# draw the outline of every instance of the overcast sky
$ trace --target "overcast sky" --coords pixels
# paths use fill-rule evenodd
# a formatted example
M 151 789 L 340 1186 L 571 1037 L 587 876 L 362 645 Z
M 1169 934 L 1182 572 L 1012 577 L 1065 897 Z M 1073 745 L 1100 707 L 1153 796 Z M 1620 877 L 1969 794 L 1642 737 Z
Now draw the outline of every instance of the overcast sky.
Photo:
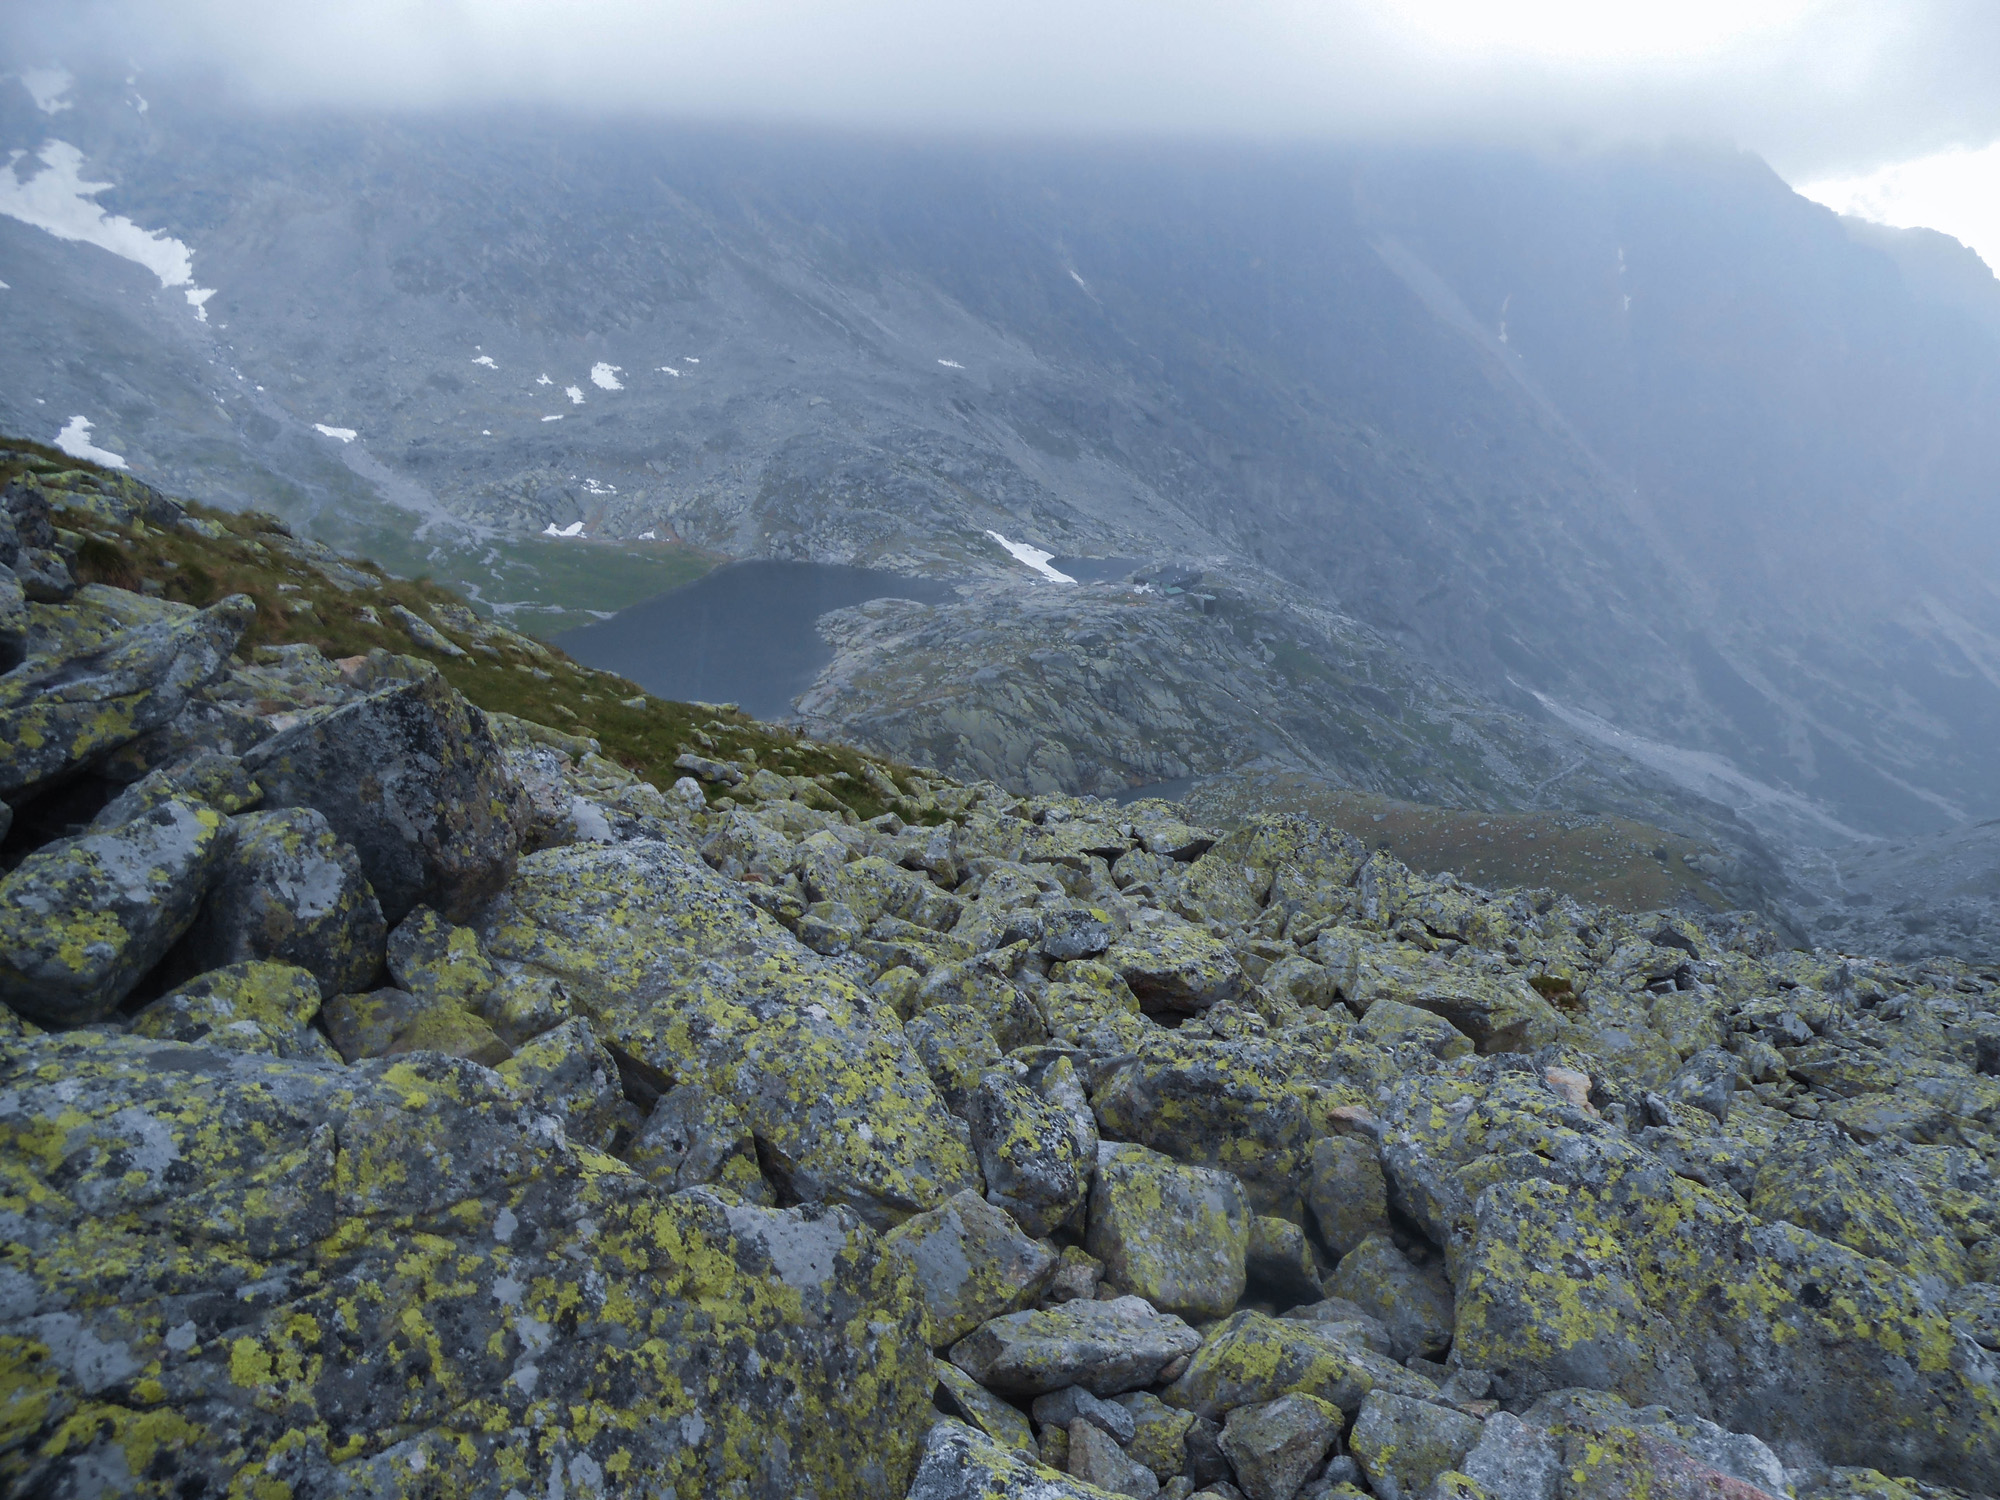
M 1372 134 L 1591 141 L 1688 135 L 1733 141 L 1763 154 L 1789 180 L 1924 221 L 1982 194 L 2000 232 L 2000 155 L 1979 152 L 2000 138 L 2000 0 L 351 0 L 303 5 L 272 0 L 9 0 L 0 6 L 0 39 L 16 67 L 88 60 L 213 70 L 233 88 L 270 101 L 419 105 L 550 101 L 588 108 L 938 130 L 1310 136 Z

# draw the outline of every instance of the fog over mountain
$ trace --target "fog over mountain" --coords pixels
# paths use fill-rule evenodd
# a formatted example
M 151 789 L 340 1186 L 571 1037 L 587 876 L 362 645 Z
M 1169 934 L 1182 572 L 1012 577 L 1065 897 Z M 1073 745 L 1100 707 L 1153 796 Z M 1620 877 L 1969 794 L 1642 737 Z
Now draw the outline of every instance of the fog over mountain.
M 345 103 L 284 112 L 161 76 L 82 70 L 34 89 L 0 82 L 10 177 L 0 183 L 0 425 L 49 441 L 64 429 L 167 485 L 282 511 L 326 538 L 451 578 L 558 629 L 665 587 L 663 555 L 846 562 L 968 583 L 975 593 L 886 634 L 829 620 L 838 655 L 811 701 L 819 721 L 960 770 L 1079 791 L 1263 766 L 1449 806 L 1614 810 L 1713 839 L 1755 868 L 1785 864 L 1806 920 L 1847 920 L 1874 900 L 1843 863 L 1856 840 L 1929 838 L 2000 817 L 2000 525 L 2000 286 L 1977 258 L 1943 236 L 1856 224 L 1797 196 L 1760 157 L 1725 145 L 917 136 L 464 105 L 416 114 Z M 1123 668 L 1142 686 L 1168 649 L 1227 683 L 1270 672 L 1269 712 L 1128 703 L 1093 726 L 1036 721 L 1017 599 L 1052 588 L 996 541 L 1180 572 L 1210 603 L 1208 636 L 1147 628 Z M 1039 660 L 1117 657 L 1087 585 Z M 898 678 L 894 641 L 948 646 L 949 684 Z M 1952 859 L 1979 867 L 1985 837 L 1954 833 Z

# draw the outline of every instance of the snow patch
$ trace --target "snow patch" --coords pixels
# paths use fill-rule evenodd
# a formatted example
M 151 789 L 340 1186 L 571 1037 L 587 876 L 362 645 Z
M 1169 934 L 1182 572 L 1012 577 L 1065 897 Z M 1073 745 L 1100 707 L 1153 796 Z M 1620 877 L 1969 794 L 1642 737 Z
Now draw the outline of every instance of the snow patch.
M 558 528 L 552 521 L 546 525 L 543 534 L 551 537 L 564 538 L 578 538 L 582 536 L 584 531 L 584 522 L 580 520 L 570 523 L 567 527 Z
M 964 365 L 954 360 L 939 358 L 936 362 L 941 366 L 953 369 L 965 369 Z
M 472 363 L 492 369 L 498 369 L 497 363 L 489 356 L 481 354 L 472 359 Z
M 544 423 L 563 420 L 563 414 L 552 414 L 548 415 L 544 415 L 541 419 Z
M 695 357 L 684 357 L 684 363 L 691 364 L 698 364 L 702 361 Z
M 623 368 L 604 362 L 598 362 L 592 366 L 589 377 L 595 386 L 608 391 L 616 391 L 624 388 L 618 376 L 623 373 Z
M 565 388 L 565 393 L 574 405 L 584 404 L 584 397 L 580 387 L 572 385 Z
M 617 494 L 615 486 L 607 484 L 601 484 L 593 478 L 587 478 L 582 482 L 588 493 L 594 495 Z
M 214 291 L 193 286 L 192 252 L 185 243 L 163 233 L 144 230 L 124 216 L 111 215 L 91 199 L 113 185 L 82 180 L 83 153 L 65 141 L 49 140 L 36 151 L 44 169 L 22 182 L 11 168 L 27 153 L 17 150 L 8 155 L 8 170 L 0 170 L 0 212 L 61 239 L 95 245 L 153 272 L 163 288 L 186 287 L 186 298 L 202 321 L 206 321 L 205 303 Z
M 657 531 L 648 529 L 648 531 L 640 534 L 638 539 L 651 541 L 657 539 Z
M 1075 584 L 1076 580 L 1049 565 L 1054 554 L 1025 543 L 1018 543 L 1010 540 L 996 531 L 990 529 L 985 533 L 991 537 L 1018 561 L 1050 581 Z
M 356 429 L 339 427 L 318 423 L 314 423 L 315 429 L 323 435 L 337 440 L 343 443 L 350 443 L 359 435 Z
M 536 384 L 542 386 L 548 386 L 554 383 L 544 372 L 536 379 Z
M 93 422 L 80 414 L 71 417 L 55 439 L 55 445 L 70 456 L 94 462 L 107 467 L 123 470 L 129 467 L 122 456 L 96 446 L 89 440 Z
M 682 374 L 678 369 L 668 366 L 655 367 L 658 371 L 667 373 L 678 378 Z
M 73 108 L 73 102 L 64 97 L 74 84 L 74 78 L 65 68 L 55 67 L 26 69 L 17 76 L 39 110 L 50 115 Z

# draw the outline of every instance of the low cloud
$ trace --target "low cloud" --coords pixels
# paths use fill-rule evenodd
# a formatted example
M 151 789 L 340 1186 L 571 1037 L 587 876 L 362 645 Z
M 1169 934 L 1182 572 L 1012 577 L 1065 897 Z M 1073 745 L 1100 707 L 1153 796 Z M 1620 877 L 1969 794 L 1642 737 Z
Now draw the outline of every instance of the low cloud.
M 97 61 L 205 73 L 254 102 L 412 107 L 529 105 L 913 130 L 1026 133 L 1622 139 L 1688 135 L 1732 140 L 1763 153 L 1788 176 L 1825 178 L 2000 138 L 2000 7 L 1983 0 L 1674 0 L 1637 7 L 1554 0 L 971 0 L 945 7 L 928 0 L 597 0 L 354 0 L 338 6 L 275 6 L 260 0 L 17 0 L 0 24 L 15 70 Z

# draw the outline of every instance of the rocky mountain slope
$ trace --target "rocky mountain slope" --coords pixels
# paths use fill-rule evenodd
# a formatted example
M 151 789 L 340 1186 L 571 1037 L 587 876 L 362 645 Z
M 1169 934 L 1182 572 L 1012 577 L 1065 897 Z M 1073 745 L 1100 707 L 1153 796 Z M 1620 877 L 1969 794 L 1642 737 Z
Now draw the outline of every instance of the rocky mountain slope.
M 625 600 L 561 576 L 550 525 L 648 564 L 675 540 L 730 556 L 809 557 L 957 577 L 1025 576 L 987 532 L 1057 551 L 1264 570 L 1503 705 L 1557 716 L 1788 838 L 1922 835 L 1995 815 L 2000 619 L 1992 593 L 1996 287 L 1979 270 L 1898 240 L 1858 239 L 1751 159 L 1683 151 L 1554 157 L 1460 151 L 1069 149 L 833 140 L 545 118 L 260 116 L 149 80 L 144 112 L 124 77 L 81 80 L 59 117 L 0 87 L 15 182 L 51 185 L 50 135 L 75 147 L 97 204 L 188 246 L 207 321 L 138 267 L 10 218 L 0 222 L 0 421 L 44 437 L 81 412 L 104 444 L 169 483 L 280 511 L 313 535 L 476 586 L 484 600 L 599 608 Z
M 1755 918 L 1613 912 L 1554 894 L 1433 879 L 1299 815 L 1204 830 L 1174 804 L 1035 795 L 923 774 L 704 706 L 660 704 L 368 564 L 19 445 L 0 454 L 0 794 L 8 811 L 0 865 L 0 1478 L 19 1494 L 483 1496 L 653 1494 L 982 1500 L 1697 1497 L 1906 1500 L 2000 1490 L 1999 969 L 1787 950 Z

